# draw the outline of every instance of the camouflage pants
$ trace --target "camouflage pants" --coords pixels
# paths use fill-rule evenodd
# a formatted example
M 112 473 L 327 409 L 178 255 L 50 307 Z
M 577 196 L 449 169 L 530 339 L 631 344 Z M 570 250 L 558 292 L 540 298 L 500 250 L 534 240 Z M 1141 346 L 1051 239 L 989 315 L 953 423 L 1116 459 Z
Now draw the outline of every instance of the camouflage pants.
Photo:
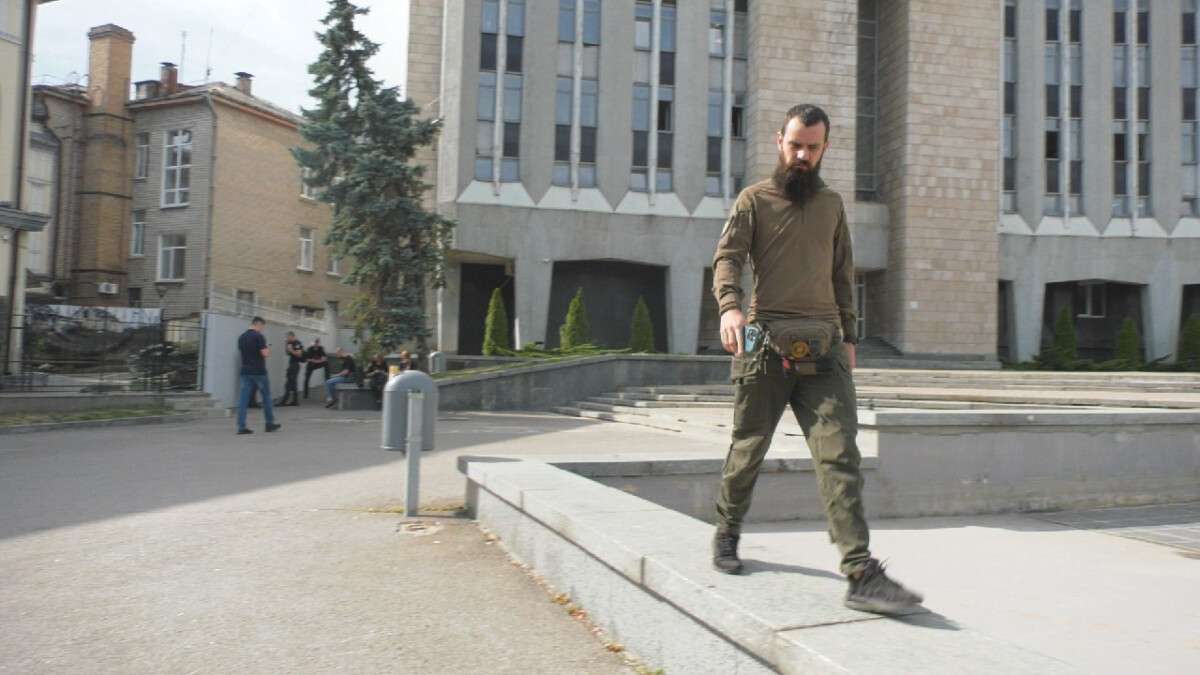
M 769 349 L 734 357 L 731 375 L 736 388 L 732 441 L 724 466 L 716 508 L 718 528 L 738 532 L 751 503 L 752 494 L 761 465 L 783 411 L 790 404 L 808 442 L 827 518 L 830 536 L 842 555 L 841 571 L 848 575 L 861 569 L 869 558 L 869 536 L 861 498 L 863 479 L 859 469 L 860 455 L 855 439 L 857 431 L 856 393 L 845 352 L 840 343 L 836 347 L 836 362 L 830 372 L 813 375 L 798 376 L 785 372 L 780 357 Z

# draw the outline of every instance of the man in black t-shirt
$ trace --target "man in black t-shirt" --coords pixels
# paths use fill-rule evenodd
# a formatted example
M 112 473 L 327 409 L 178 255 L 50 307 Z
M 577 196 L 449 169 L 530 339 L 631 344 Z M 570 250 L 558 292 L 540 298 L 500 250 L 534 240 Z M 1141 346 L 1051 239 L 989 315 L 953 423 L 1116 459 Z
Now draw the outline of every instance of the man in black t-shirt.
M 298 406 L 298 388 L 297 383 L 300 366 L 305 361 L 305 351 L 302 344 L 297 338 L 294 332 L 290 331 L 286 335 L 285 351 L 289 358 L 286 372 L 285 389 L 283 397 L 279 400 L 278 405 L 283 406 Z
M 327 393 L 327 399 L 326 408 L 332 408 L 337 404 L 336 393 L 336 386 L 341 383 L 354 381 L 356 366 L 354 359 L 342 349 L 338 347 L 336 354 L 341 360 L 341 370 L 333 377 L 327 380 L 325 384 Z
M 315 370 L 323 370 L 323 376 L 326 381 L 329 377 L 329 366 L 326 353 L 320 342 L 320 338 L 314 338 L 313 343 L 305 352 L 306 367 L 305 370 L 305 388 L 304 397 L 309 398 L 310 377 Z
M 237 434 L 249 434 L 253 432 L 246 426 L 247 409 L 253 392 L 258 391 L 261 399 L 266 423 L 265 430 L 271 433 L 282 426 L 275 423 L 265 360 L 270 354 L 270 348 L 262 334 L 266 322 L 263 318 L 255 316 L 250 326 L 237 340 L 241 359 L 240 380 L 240 392 L 237 416 Z

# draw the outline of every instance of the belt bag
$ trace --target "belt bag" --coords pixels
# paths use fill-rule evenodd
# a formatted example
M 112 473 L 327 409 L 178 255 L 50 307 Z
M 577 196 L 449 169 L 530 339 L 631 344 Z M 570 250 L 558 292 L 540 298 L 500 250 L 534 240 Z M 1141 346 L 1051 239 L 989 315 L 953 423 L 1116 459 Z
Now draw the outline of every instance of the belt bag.
M 826 320 L 796 318 L 792 319 L 778 319 L 765 322 L 769 346 L 781 357 L 785 371 L 800 375 L 814 375 L 832 371 L 834 362 L 833 347 L 835 340 L 839 339 L 840 331 L 837 325 Z

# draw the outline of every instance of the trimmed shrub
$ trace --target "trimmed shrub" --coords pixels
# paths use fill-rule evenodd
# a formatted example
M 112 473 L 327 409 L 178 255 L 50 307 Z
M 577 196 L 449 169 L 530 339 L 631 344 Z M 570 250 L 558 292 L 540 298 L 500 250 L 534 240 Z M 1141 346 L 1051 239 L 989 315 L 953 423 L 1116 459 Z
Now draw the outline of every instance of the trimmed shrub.
M 639 297 L 633 313 L 629 349 L 634 352 L 654 353 L 654 334 L 649 312 L 643 297 Z
M 1142 363 L 1140 348 L 1140 338 L 1135 321 L 1127 316 L 1123 322 L 1116 338 L 1115 353 L 1115 359 L 1123 364 L 1125 369 L 1136 369 L 1141 367 Z
M 495 356 L 510 350 L 509 321 L 500 289 L 496 287 L 491 296 L 485 321 L 483 346 L 482 351 L 484 355 Z
M 1077 343 L 1074 325 L 1070 308 L 1065 306 L 1060 310 L 1054 325 L 1053 345 L 1039 358 L 1040 362 L 1053 369 L 1061 369 L 1066 368 L 1068 364 L 1077 360 Z
M 570 303 L 565 322 L 560 328 L 560 349 L 567 350 L 584 345 L 590 344 L 590 327 L 583 299 L 582 288 L 579 288 Z

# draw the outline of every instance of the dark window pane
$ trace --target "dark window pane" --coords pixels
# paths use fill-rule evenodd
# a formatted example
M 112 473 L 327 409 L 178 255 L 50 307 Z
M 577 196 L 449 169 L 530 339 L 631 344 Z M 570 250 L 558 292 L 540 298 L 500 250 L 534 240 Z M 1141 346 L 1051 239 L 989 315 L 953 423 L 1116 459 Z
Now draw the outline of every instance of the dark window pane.
M 658 135 L 657 158 L 657 168 L 671 168 L 673 156 L 673 134 L 669 133 L 661 132 Z
M 570 147 L 570 131 L 571 127 L 568 125 L 556 125 L 555 130 L 555 144 L 554 157 L 555 161 L 569 161 Z
M 519 147 L 520 123 L 504 123 L 503 154 L 504 157 L 519 157 Z
M 1114 87 L 1113 92 L 1113 118 L 1120 120 L 1127 118 L 1126 87 Z
M 1196 13 L 1183 13 L 1182 36 L 1182 44 L 1195 44 L 1196 40 Z
M 1069 168 L 1070 172 L 1069 181 L 1069 186 L 1070 194 L 1075 195 L 1080 194 L 1080 187 L 1082 183 L 1082 161 L 1072 161 Z
M 1196 120 L 1196 96 L 1197 90 L 1194 88 L 1185 88 L 1183 91 L 1183 105 L 1182 110 L 1183 120 L 1192 121 Z
M 1056 9 L 1046 9 L 1046 35 L 1045 39 L 1048 41 L 1059 41 L 1059 11 Z
M 734 106 L 731 111 L 731 135 L 735 138 L 741 138 L 745 136 L 744 127 L 744 119 L 743 108 L 740 106 Z
M 664 131 L 668 132 L 673 130 L 672 105 L 671 101 L 660 101 L 658 103 L 658 110 L 657 127 L 658 131 Z
M 1150 109 L 1150 87 L 1139 87 L 1137 94 L 1137 119 L 1142 120 L 1148 120 Z
M 1069 14 L 1069 41 L 1074 43 L 1081 42 L 1081 10 L 1071 10 Z
M 1056 194 L 1060 193 L 1060 186 L 1059 165 L 1058 161 L 1052 160 L 1046 162 L 1046 193 L 1051 194 Z
M 744 12 L 748 11 L 747 9 L 748 1 L 746 0 L 735 0 L 735 12 Z
M 481 45 L 480 70 L 494 71 L 496 69 L 497 49 L 497 37 L 495 34 L 485 33 L 481 35 Z
M 1004 82 L 1004 114 L 1009 115 L 1016 115 L 1016 82 Z
M 1015 176 L 1016 170 L 1016 162 L 1015 158 L 1005 158 L 1003 161 L 1003 191 L 1012 192 L 1016 190 Z
M 1082 96 L 1082 89 L 1081 85 L 1072 85 L 1069 92 L 1070 102 L 1070 118 L 1081 118 Z
M 506 72 L 515 73 L 521 73 L 523 70 L 523 38 L 518 36 L 507 36 L 507 43 L 506 66 Z
M 1122 44 L 1126 43 L 1126 28 L 1124 12 L 1113 12 L 1113 42 L 1116 44 Z
M 1016 38 L 1016 7 L 1013 5 L 1006 5 L 1004 11 L 1004 36 L 1007 38 Z
M 1048 159 L 1059 159 L 1059 132 L 1055 131 L 1047 131 L 1045 135 L 1045 157 Z
M 1114 194 L 1119 195 L 1127 195 L 1127 173 L 1125 164 L 1123 162 L 1114 164 Z
M 1144 162 L 1149 155 L 1149 149 L 1147 146 L 1149 138 L 1148 134 L 1137 134 L 1137 144 L 1139 161 Z
M 1060 116 L 1060 108 L 1059 85 L 1046 85 L 1046 116 L 1055 118 Z
M 648 132 L 642 131 L 633 131 L 633 166 L 639 166 L 643 167 L 648 165 Z
M 1119 162 L 1127 161 L 1126 134 L 1120 133 L 1122 134 L 1114 134 L 1113 139 L 1113 157 L 1114 161 Z
M 707 152 L 706 171 L 712 173 L 718 173 L 721 169 L 721 153 L 722 139 L 718 137 L 707 137 Z
M 581 137 L 581 151 L 580 161 L 584 163 L 594 163 L 596 160 L 596 127 L 580 127 Z
M 1151 195 L 1150 171 L 1151 163 L 1138 163 L 1138 195 L 1144 197 Z
M 672 52 L 660 52 L 660 85 L 673 85 L 675 82 L 675 54 Z
M 1137 40 L 1138 44 L 1148 44 L 1150 31 L 1149 22 L 1149 12 L 1143 11 L 1137 12 Z

